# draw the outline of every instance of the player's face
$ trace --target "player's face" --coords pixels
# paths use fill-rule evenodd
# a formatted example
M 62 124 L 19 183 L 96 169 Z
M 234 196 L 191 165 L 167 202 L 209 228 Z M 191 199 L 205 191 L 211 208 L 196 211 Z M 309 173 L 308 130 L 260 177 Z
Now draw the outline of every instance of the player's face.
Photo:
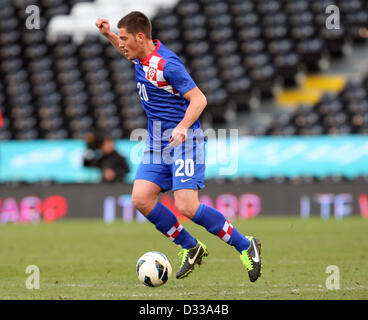
M 129 60 L 133 60 L 139 57 L 140 50 L 141 48 L 137 40 L 137 36 L 133 35 L 132 33 L 128 33 L 126 29 L 124 28 L 120 28 L 119 31 L 119 46 Z

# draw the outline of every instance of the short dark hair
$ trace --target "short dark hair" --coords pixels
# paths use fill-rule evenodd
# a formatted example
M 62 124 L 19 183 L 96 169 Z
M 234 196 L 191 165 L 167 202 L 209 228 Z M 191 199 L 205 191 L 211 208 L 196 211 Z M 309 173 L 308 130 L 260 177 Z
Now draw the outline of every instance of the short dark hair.
M 117 25 L 118 28 L 124 28 L 128 31 L 127 32 L 135 35 L 141 32 L 149 39 L 152 39 L 152 25 L 150 21 L 147 16 L 142 13 L 138 11 L 133 11 L 128 14 L 122 18 L 120 20 Z

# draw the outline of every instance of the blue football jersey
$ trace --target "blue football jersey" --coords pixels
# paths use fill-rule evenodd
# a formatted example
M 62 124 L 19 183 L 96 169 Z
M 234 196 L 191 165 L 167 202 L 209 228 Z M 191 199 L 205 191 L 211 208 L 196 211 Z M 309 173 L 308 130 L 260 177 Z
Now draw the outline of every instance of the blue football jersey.
M 149 135 L 147 139 L 147 146 L 151 150 L 163 149 L 168 143 L 169 135 L 162 138 L 162 134 L 169 129 L 174 129 L 178 123 L 182 120 L 189 104 L 189 100 L 185 99 L 183 95 L 190 90 L 197 86 L 176 54 L 167 48 L 158 40 L 154 40 L 156 48 L 152 53 L 143 60 L 135 59 L 135 75 L 138 92 L 142 105 L 148 118 L 148 129 Z M 200 128 L 200 124 L 197 119 L 190 129 L 196 129 Z

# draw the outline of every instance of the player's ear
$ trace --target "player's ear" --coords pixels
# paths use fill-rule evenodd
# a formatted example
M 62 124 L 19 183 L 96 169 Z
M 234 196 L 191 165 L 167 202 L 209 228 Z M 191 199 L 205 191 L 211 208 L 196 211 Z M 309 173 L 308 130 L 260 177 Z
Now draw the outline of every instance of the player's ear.
M 137 42 L 141 45 L 143 44 L 145 37 L 143 33 L 141 32 L 139 32 L 136 36 Z

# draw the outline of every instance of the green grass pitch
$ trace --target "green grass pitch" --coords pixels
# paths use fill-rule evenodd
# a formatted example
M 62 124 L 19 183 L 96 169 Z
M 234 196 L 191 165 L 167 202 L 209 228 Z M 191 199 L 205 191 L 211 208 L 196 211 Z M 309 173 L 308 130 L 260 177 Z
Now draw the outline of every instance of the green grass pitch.
M 251 283 L 240 261 L 238 253 L 219 239 L 193 223 L 182 223 L 186 228 L 208 246 L 209 255 L 201 266 L 196 268 L 188 278 L 181 280 L 174 279 L 180 262 L 177 257 L 178 247 L 160 233 L 149 223 L 135 223 L 128 224 L 121 221 L 108 226 L 99 220 L 70 220 L 58 221 L 51 224 L 43 223 L 32 225 L 0 225 L 0 299 L 121 299 L 126 300 L 157 299 L 161 300 L 182 299 L 226 300 L 265 299 L 368 299 L 368 221 L 358 217 L 349 217 L 342 220 L 312 218 L 305 220 L 299 218 L 275 217 L 260 217 L 249 220 L 237 220 L 232 223 L 244 234 L 257 236 L 262 241 L 263 275 L 257 282 Z M 165 285 L 157 288 L 146 287 L 138 281 L 135 271 L 136 260 L 146 251 L 160 251 L 166 254 L 172 262 L 173 275 Z M 28 265 L 36 265 L 40 271 L 40 289 L 26 289 L 26 280 L 30 275 L 25 272 Z M 340 290 L 327 290 L 326 279 L 331 275 L 326 272 L 326 268 L 331 265 L 338 266 Z

